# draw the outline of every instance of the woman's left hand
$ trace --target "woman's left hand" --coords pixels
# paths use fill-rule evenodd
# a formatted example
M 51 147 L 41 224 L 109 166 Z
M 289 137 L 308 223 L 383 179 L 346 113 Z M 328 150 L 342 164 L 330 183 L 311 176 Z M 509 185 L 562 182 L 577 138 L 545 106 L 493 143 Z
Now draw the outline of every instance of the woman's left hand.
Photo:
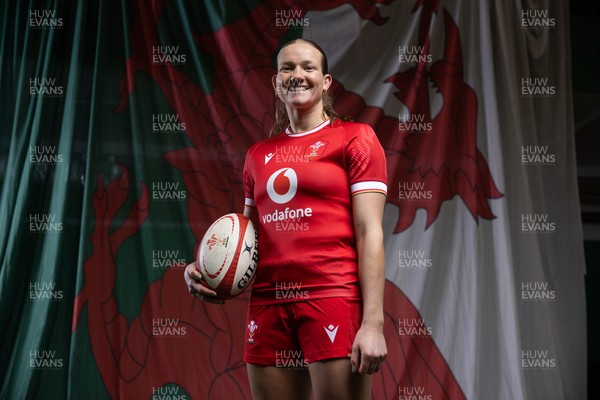
M 362 374 L 371 374 L 378 372 L 387 355 L 387 348 L 383 331 L 383 327 L 372 326 L 363 324 L 357 333 L 352 348 L 351 364 L 353 372 L 357 371 Z

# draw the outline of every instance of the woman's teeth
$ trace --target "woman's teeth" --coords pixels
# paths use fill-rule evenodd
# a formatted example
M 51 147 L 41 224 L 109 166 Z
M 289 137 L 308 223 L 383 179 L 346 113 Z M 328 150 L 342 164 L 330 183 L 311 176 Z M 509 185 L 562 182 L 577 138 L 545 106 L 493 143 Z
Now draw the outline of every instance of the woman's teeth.
M 298 93 L 307 91 L 310 88 L 306 87 L 290 87 L 289 89 L 288 87 L 288 92 L 294 93 Z

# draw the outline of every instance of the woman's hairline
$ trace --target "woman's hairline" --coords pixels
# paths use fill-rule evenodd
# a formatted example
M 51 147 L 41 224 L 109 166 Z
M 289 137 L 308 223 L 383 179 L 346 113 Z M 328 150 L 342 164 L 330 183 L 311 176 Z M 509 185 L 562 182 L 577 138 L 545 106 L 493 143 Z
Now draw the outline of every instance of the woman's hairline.
M 328 74 L 328 62 L 326 54 L 324 50 L 315 42 L 311 40 L 302 38 L 297 38 L 289 41 L 284 44 L 279 50 L 277 54 L 277 60 L 282 50 L 292 44 L 299 42 L 309 44 L 319 52 L 321 56 L 321 67 L 323 75 Z

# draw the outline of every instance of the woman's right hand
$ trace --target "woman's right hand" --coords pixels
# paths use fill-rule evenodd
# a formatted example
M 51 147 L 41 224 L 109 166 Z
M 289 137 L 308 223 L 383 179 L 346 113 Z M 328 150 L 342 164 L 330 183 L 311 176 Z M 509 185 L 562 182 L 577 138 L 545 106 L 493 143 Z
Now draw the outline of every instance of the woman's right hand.
M 186 266 L 184 273 L 184 279 L 188 287 L 189 293 L 195 297 L 204 301 L 208 303 L 219 304 L 223 304 L 224 300 L 218 297 L 216 292 L 208 287 L 202 284 L 203 281 L 201 276 L 196 267 L 196 261 Z

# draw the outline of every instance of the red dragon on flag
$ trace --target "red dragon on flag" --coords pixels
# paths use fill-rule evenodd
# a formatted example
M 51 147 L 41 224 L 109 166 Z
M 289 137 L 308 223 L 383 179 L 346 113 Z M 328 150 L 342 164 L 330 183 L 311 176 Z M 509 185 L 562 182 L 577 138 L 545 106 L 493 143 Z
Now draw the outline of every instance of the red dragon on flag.
M 222 306 L 208 305 L 188 295 L 182 276 L 182 266 L 169 267 L 162 279 L 149 285 L 138 316 L 129 324 L 120 312 L 114 293 L 116 267 L 116 256 L 123 241 L 135 234 L 148 215 L 149 199 L 144 183 L 141 197 L 133 206 L 127 219 L 111 233 L 108 228 L 129 195 L 129 175 L 126 166 L 121 166 L 121 177 L 105 186 L 99 178 L 93 201 L 96 221 L 92 237 L 93 253 L 84 265 L 85 283 L 75 302 L 73 330 L 77 329 L 85 306 L 91 348 L 102 380 L 111 398 L 149 398 L 155 388 L 174 383 L 181 387 L 193 398 L 251 398 L 242 355 L 248 292 Z M 274 97 L 269 81 L 274 72 L 272 58 L 287 30 L 275 26 L 275 9 L 326 10 L 350 3 L 362 18 L 377 24 L 387 23 L 375 3 L 389 4 L 393 1 L 326 1 L 318 2 L 266 1 L 252 10 L 247 16 L 212 33 L 196 35 L 197 45 L 212 56 L 214 61 L 214 90 L 208 94 L 172 64 L 158 65 L 152 63 L 152 47 L 160 44 L 156 25 L 169 0 L 131 0 L 135 18 L 130 33 L 131 53 L 125 64 L 126 74 L 117 86 L 122 99 L 115 111 L 121 113 L 128 105 L 128 98 L 135 91 L 135 74 L 144 73 L 153 80 L 186 127 L 191 146 L 163 154 L 164 159 L 181 172 L 189 197 L 187 205 L 189 225 L 198 241 L 210 223 L 222 215 L 242 208 L 241 174 L 246 150 L 268 131 L 274 119 L 273 111 Z M 397 118 L 386 116 L 381 108 L 368 105 L 359 95 L 348 91 L 337 81 L 333 86 L 338 112 L 370 124 L 378 134 L 387 153 L 390 188 L 401 182 L 423 182 L 435 193 L 432 201 L 400 203 L 391 196 L 389 202 L 400 205 L 396 233 L 410 227 L 419 208 L 428 211 L 427 227 L 434 222 L 443 203 L 458 195 L 474 217 L 494 218 L 487 199 L 500 197 L 484 158 L 476 146 L 477 96 L 463 80 L 462 53 L 458 28 L 448 12 L 444 11 L 445 37 L 444 56 L 430 65 L 421 64 L 390 77 L 388 81 L 398 88 L 397 97 L 412 114 L 421 113 L 433 127 L 433 133 L 425 135 L 399 135 Z M 462 399 L 464 395 L 445 359 L 430 336 L 398 334 L 399 318 L 422 320 L 419 312 L 401 290 L 388 280 L 385 290 L 385 331 L 389 353 L 382 371 L 374 377 L 373 399 L 397 398 L 399 387 L 418 387 L 436 399 Z M 430 25 L 439 9 L 439 0 L 417 0 L 412 13 L 420 11 L 419 44 L 427 50 L 430 45 Z M 152 336 L 152 320 L 157 317 L 174 318 L 187 327 L 187 340 L 160 340 Z M 434 83 L 443 97 L 443 106 L 437 115 L 431 116 L 427 86 L 428 79 Z

